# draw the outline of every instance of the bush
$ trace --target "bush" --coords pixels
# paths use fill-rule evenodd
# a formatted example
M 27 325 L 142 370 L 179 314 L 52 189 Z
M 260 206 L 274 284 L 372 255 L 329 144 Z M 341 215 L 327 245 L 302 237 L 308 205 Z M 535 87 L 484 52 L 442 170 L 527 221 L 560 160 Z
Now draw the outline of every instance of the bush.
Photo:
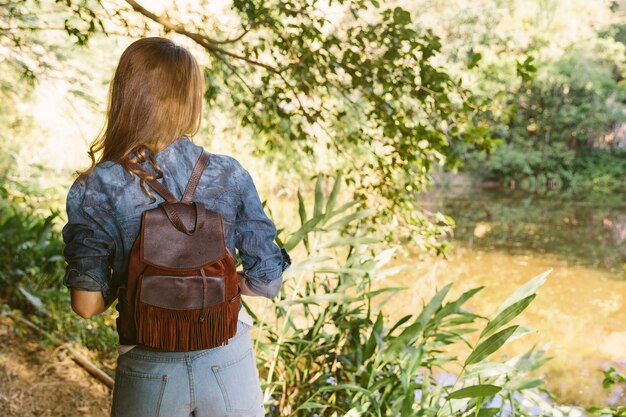
M 475 160 L 470 163 L 470 170 L 476 175 L 485 180 L 499 182 L 503 185 L 514 188 L 520 188 L 527 191 L 542 193 L 557 191 L 561 194 L 576 196 L 588 193 L 603 194 L 626 192 L 626 184 L 623 180 L 626 176 L 626 149 L 607 150 L 603 149 L 593 149 L 579 153 L 556 147 L 542 152 L 522 144 L 504 144 L 486 160 Z
M 536 289 L 546 280 L 547 272 L 533 279 L 510 296 L 489 320 L 467 311 L 465 304 L 483 288 L 473 289 L 452 300 L 448 296 L 451 285 L 444 286 L 420 311 L 410 314 L 414 306 L 407 306 L 407 315 L 394 323 L 389 323 L 379 309 L 393 299 L 399 288 L 374 288 L 374 281 L 399 269 L 383 270 L 383 266 L 393 256 L 394 248 L 378 251 L 376 236 L 366 233 L 361 223 L 372 212 L 356 208 L 354 201 L 336 207 L 340 181 L 336 181 L 328 198 L 317 192 L 312 213 L 309 217 L 300 199 L 301 228 L 287 239 L 285 245 L 290 250 L 299 247 L 306 255 L 285 274 L 285 282 L 280 299 L 267 303 L 272 319 L 271 325 L 256 317 L 264 335 L 257 344 L 266 401 L 271 415 L 361 416 L 507 416 L 514 410 L 525 413 L 533 404 L 553 415 L 568 411 L 551 405 L 541 397 L 542 380 L 528 375 L 545 361 L 544 352 L 534 350 L 504 362 L 493 360 L 493 354 L 504 344 L 524 334 L 528 330 L 509 323 L 533 301 Z M 467 354 L 461 359 L 448 353 L 451 346 L 465 346 Z M 436 375 L 444 370 L 457 372 L 452 381 L 442 382 Z M 486 324 L 477 326 L 482 319 Z
M 115 352 L 114 347 L 117 337 L 112 326 L 112 310 L 87 322 L 72 312 L 69 292 L 62 284 L 65 267 L 63 255 L 63 243 L 58 223 L 60 213 L 54 212 L 47 215 L 36 214 L 32 210 L 14 200 L 13 190 L 5 186 L 0 186 L 0 190 L 5 197 L 0 204 L 0 299 L 7 303 L 9 308 L 18 309 L 27 314 L 31 314 L 32 321 L 60 340 L 80 343 L 99 353 L 101 358 L 111 361 Z M 19 200 L 25 197 L 20 194 Z
M 53 229 L 58 213 L 52 213 L 45 217 L 32 214 L 15 204 L 1 202 L 0 210 L 0 297 L 10 300 L 15 306 L 25 309 L 32 309 L 33 303 L 29 302 L 24 290 L 37 293 L 47 289 L 58 288 L 63 276 L 63 259 L 62 255 L 63 244 L 58 232 Z

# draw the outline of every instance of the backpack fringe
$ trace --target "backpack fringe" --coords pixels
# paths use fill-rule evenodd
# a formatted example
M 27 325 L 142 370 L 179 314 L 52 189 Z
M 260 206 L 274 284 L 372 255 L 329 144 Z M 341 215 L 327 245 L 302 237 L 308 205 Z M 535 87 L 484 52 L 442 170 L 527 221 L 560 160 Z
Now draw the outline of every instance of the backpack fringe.
M 139 344 L 162 351 L 192 351 L 226 345 L 229 339 L 235 335 L 237 319 L 232 317 L 234 306 L 225 301 L 221 303 L 208 307 L 206 318 L 201 322 L 202 309 L 186 310 L 170 310 L 139 302 L 136 306 L 137 340 Z

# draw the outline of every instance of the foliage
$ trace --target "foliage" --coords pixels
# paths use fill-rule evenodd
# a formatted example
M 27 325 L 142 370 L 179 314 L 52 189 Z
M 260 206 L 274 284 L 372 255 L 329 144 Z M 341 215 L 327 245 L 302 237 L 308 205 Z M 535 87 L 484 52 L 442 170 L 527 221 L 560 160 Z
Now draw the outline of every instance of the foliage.
M 62 255 L 62 243 L 52 231 L 53 223 L 57 213 L 44 217 L 35 216 L 21 211 L 15 206 L 3 204 L 0 208 L 0 242 L 2 249 L 0 256 L 3 260 L 0 269 L 0 288 L 2 288 L 2 297 L 12 299 L 18 296 L 19 289 L 26 285 L 37 292 L 58 284 L 62 277 L 58 275 L 63 261 Z
M 595 46 L 578 45 L 554 62 L 544 64 L 540 73 L 510 98 L 511 112 L 507 124 L 501 128 L 504 145 L 484 162 L 480 162 L 483 177 L 508 182 L 514 182 L 522 188 L 532 191 L 543 191 L 551 189 L 565 189 L 574 194 L 585 192 L 611 193 L 624 191 L 623 179 L 626 172 L 626 166 L 623 161 L 624 149 L 617 147 L 618 140 L 607 141 L 621 124 L 626 122 L 624 115 L 625 91 L 618 81 L 621 76 L 622 61 L 602 62 L 608 57 L 623 55 L 623 47 L 616 47 L 617 51 L 613 54 L 605 54 L 605 50 L 614 44 L 604 41 Z
M 604 389 L 609 389 L 615 386 L 620 386 L 626 388 L 626 375 L 619 372 L 611 366 L 608 370 L 603 371 L 604 376 L 603 385 Z M 617 406 L 615 407 L 593 407 L 587 410 L 589 412 L 593 415 L 616 417 L 622 417 L 626 416 L 626 406 Z
M 618 57 L 624 54 L 624 46 L 605 40 L 599 40 L 594 44 L 581 44 L 573 46 L 554 62 L 546 62 L 531 83 L 525 85 L 511 98 L 517 109 L 509 125 L 511 140 L 528 140 L 535 144 L 535 148 L 541 150 L 554 144 L 563 143 L 567 149 L 578 151 L 590 149 L 594 144 L 601 144 L 604 134 L 608 134 L 619 123 L 624 121 L 623 104 L 626 100 L 626 92 L 618 82 L 622 75 L 624 61 Z M 611 53 L 605 52 L 610 48 L 615 50 Z
M 71 304 L 68 290 L 62 286 L 65 261 L 62 256 L 63 243 L 57 227 L 58 213 L 54 211 L 48 215 L 35 214 L 32 210 L 18 203 L 11 187 L 0 186 L 3 196 L 0 207 L 0 300 L 12 308 L 32 314 L 32 320 L 44 329 L 62 340 L 80 343 L 100 353 L 102 357 L 110 360 L 113 353 L 112 347 L 118 338 L 111 327 L 112 319 L 112 311 L 87 323 L 71 311 Z
M 626 175 L 626 149 L 619 148 L 612 151 L 601 149 L 591 149 L 579 154 L 560 145 L 555 145 L 542 151 L 534 149 L 526 143 L 503 144 L 487 161 L 475 161 L 472 165 L 476 175 L 488 181 L 498 181 L 510 188 L 519 188 L 527 191 L 546 194 L 557 192 L 562 196 L 578 196 L 591 193 L 602 194 L 620 193 L 626 191 L 626 183 L 622 180 Z
M 574 159 L 572 166 L 565 179 L 569 184 L 572 190 L 584 189 L 589 191 L 608 194 L 613 193 L 617 193 L 626 191 L 626 184 L 623 179 L 626 177 L 626 148 L 621 148 L 609 153 L 602 150 L 593 150 L 588 152 L 586 156 Z
M 256 343 L 265 389 L 265 398 L 271 415 L 388 416 L 508 415 L 506 410 L 524 410 L 522 399 L 526 391 L 535 393 L 544 383 L 528 374 L 545 362 L 543 350 L 534 350 L 500 363 L 494 356 L 501 346 L 529 331 L 509 323 L 530 304 L 538 287 L 546 280 L 547 272 L 531 280 L 506 299 L 476 337 L 478 322 L 484 318 L 468 311 L 465 306 L 482 288 L 473 289 L 452 300 L 448 296 L 451 285 L 443 287 L 418 311 L 407 310 L 407 315 L 394 323 L 388 323 L 379 308 L 392 301 L 400 288 L 377 287 L 375 283 L 386 275 L 398 272 L 403 267 L 382 269 L 394 253 L 393 247 L 377 253 L 377 238 L 365 232 L 362 221 L 373 212 L 354 209 L 354 202 L 338 204 L 340 179 L 335 182 L 327 198 L 318 191 L 310 215 L 300 198 L 301 228 L 290 235 L 285 244 L 288 249 L 300 247 L 308 255 L 286 272 L 282 295 L 277 301 L 267 303 L 267 310 L 257 321 L 269 316 L 273 322 L 259 322 L 265 336 Z M 442 382 L 440 373 L 458 371 L 452 382 Z M 463 360 L 454 354 L 464 348 L 468 351 Z M 549 412 L 551 406 L 538 400 Z
M 570 2 L 548 1 L 518 1 L 482 0 L 457 2 L 418 0 L 414 7 L 420 24 L 434 30 L 442 39 L 442 57 L 446 59 L 445 67 L 454 78 L 459 77 L 482 105 L 477 118 L 479 123 L 487 129 L 494 140 L 503 144 L 491 154 L 468 153 L 464 146 L 456 146 L 456 151 L 466 163 L 465 171 L 476 174 L 483 179 L 532 191 L 561 190 L 575 194 L 591 192 L 611 193 L 623 191 L 623 157 L 624 137 L 621 131 L 626 123 L 626 94 L 623 81 L 626 69 L 621 12 L 611 7 L 610 2 L 574 0 Z M 596 165 L 598 169 L 579 171 L 579 165 Z M 608 172 L 600 171 L 599 158 Z
M 79 1 L 54 2 L 56 12 L 50 15 L 37 12 L 52 7 L 52 1 L 11 0 L 0 12 L 4 42 L 25 56 L 32 56 L 32 43 L 47 41 L 41 35 L 51 27 L 61 28 L 79 45 L 87 45 L 96 34 L 141 36 L 171 34 L 205 52 L 210 60 L 204 69 L 208 87 L 204 97 L 211 108 L 228 111 L 234 125 L 240 124 L 254 133 L 256 151 L 294 171 L 310 176 L 312 171 L 341 169 L 355 190 L 355 198 L 365 200 L 374 193 L 380 201 L 379 213 L 407 227 L 409 232 L 419 236 L 427 216 L 415 217 L 414 194 L 428 186 L 428 174 L 434 165 L 456 166 L 458 158 L 452 150 L 454 143 L 463 143 L 466 148 L 491 149 L 491 143 L 484 129 L 477 126 L 473 120 L 478 107 L 470 91 L 453 79 L 435 62 L 441 48 L 440 39 L 428 30 L 419 30 L 406 10 L 376 0 L 282 1 L 235 0 L 228 9 L 211 12 L 211 7 L 179 5 L 162 13 L 149 10 L 133 0 Z M 46 67 L 30 60 L 20 58 L 25 73 L 33 74 Z M 293 165 L 294 159 L 310 161 Z M 233 21 L 235 28 L 222 22 Z

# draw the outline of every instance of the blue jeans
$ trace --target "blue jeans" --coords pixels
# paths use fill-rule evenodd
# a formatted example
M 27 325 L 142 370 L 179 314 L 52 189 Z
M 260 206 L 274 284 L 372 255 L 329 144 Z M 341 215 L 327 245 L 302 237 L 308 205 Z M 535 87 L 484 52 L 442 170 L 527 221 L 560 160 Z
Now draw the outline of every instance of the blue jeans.
M 138 346 L 119 357 L 116 372 L 111 417 L 218 417 L 234 416 L 258 417 L 265 416 L 255 357 L 249 331 L 249 326 L 239 320 L 237 333 L 227 345 L 205 350 L 189 352 L 162 352 L 147 350 Z

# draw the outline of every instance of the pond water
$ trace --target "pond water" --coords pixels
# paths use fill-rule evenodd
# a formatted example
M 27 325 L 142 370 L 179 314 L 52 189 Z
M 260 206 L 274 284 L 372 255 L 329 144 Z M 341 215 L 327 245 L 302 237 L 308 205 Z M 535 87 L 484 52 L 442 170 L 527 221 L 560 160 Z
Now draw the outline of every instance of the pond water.
M 541 368 L 548 387 L 561 403 L 583 406 L 625 404 L 626 395 L 620 391 L 607 392 L 601 386 L 603 376 L 600 370 L 612 366 L 626 371 L 626 196 L 572 201 L 525 195 L 472 190 L 467 191 L 430 194 L 422 197 L 421 204 L 426 210 L 442 212 L 453 217 L 457 223 L 454 240 L 455 248 L 447 259 L 431 259 L 415 262 L 419 254 L 409 254 L 401 263 L 417 263 L 417 268 L 391 278 L 384 283 L 408 287 L 401 295 L 403 300 L 392 305 L 405 307 L 400 311 L 387 304 L 383 310 L 397 319 L 406 313 L 406 305 L 413 305 L 418 310 L 423 301 L 448 282 L 453 282 L 453 293 L 457 294 L 478 286 L 487 287 L 468 305 L 478 313 L 491 316 L 503 300 L 519 285 L 547 269 L 554 269 L 532 305 L 516 320 L 516 324 L 533 327 L 536 331 L 506 346 L 505 354 L 520 354 L 535 345 L 549 344 L 550 361 Z

